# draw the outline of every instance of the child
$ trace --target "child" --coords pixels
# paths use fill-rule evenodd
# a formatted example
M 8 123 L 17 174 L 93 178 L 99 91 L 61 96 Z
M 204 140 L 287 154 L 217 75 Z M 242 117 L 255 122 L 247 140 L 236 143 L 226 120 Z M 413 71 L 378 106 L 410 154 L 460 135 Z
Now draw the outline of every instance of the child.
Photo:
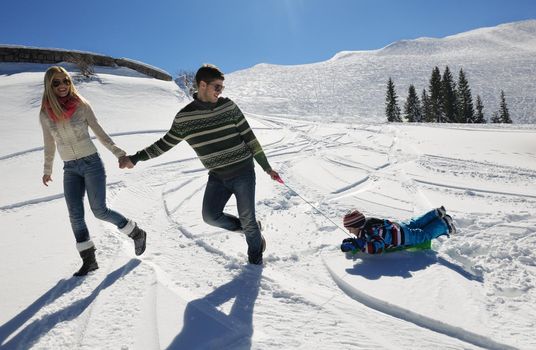
M 406 222 L 397 223 L 386 219 L 368 218 L 367 220 L 364 215 L 357 210 L 352 211 L 344 215 L 343 224 L 350 232 L 358 237 L 344 239 L 340 249 L 344 252 L 355 252 L 360 251 L 369 254 L 377 254 L 382 253 L 385 249 L 401 246 L 414 246 L 442 235 L 448 235 L 456 232 L 451 216 L 447 215 L 445 209 L 442 205 L 440 208 L 434 209 L 420 216 L 413 218 Z

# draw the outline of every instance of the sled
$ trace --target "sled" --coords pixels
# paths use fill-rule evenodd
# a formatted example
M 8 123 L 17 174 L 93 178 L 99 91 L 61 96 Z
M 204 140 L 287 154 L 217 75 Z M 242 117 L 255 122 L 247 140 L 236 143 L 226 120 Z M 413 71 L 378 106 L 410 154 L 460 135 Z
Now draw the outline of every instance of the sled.
M 390 253 L 402 251 L 417 252 L 415 251 L 429 250 L 432 248 L 431 245 L 431 240 L 429 240 L 419 244 L 410 246 L 402 246 L 392 247 L 384 249 L 383 253 Z M 365 255 L 369 256 L 382 255 L 380 254 L 369 254 L 365 253 L 360 250 L 356 249 L 353 250 L 346 253 L 350 253 L 353 255 L 357 255 L 361 256 Z
M 427 250 L 432 248 L 431 245 L 431 240 L 429 240 L 419 244 L 411 246 L 401 246 L 389 248 L 385 249 L 384 253 L 389 253 L 403 250 L 408 251 L 414 251 Z

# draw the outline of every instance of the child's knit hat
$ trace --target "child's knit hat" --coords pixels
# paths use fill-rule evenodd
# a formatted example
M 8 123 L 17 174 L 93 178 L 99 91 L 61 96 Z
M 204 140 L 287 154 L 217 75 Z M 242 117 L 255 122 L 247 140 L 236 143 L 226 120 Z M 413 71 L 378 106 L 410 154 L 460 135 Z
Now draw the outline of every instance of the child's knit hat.
M 362 227 L 365 223 L 365 217 L 362 213 L 357 210 L 354 210 L 349 212 L 344 216 L 343 223 L 346 229 L 347 228 L 352 228 L 350 227 L 358 228 Z

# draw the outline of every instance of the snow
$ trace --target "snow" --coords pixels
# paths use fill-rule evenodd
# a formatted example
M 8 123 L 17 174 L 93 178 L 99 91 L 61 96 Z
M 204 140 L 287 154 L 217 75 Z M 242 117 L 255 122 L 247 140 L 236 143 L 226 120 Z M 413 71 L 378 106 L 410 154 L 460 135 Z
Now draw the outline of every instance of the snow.
M 169 73 L 162 69 L 157 67 L 140 61 L 122 57 L 121 60 L 125 61 L 130 62 L 137 65 L 146 67 L 152 70 L 157 71 L 163 74 L 168 75 L 169 75 Z
M 61 160 L 56 156 L 52 184 L 45 188 L 41 183 L 43 158 L 41 130 L 38 121 L 44 65 L 0 64 L 0 171 L 2 175 L 0 213 L 3 233 L 0 237 L 0 346 L 4 349 L 358 349 L 535 349 L 536 339 L 533 334 L 536 317 L 536 154 L 534 125 L 478 125 L 385 124 L 358 116 L 342 121 L 290 109 L 275 113 L 271 108 L 282 103 L 278 96 L 259 92 L 265 104 L 243 108 L 274 169 L 279 171 L 286 184 L 275 183 L 257 167 L 257 211 L 267 242 L 264 267 L 246 265 L 246 243 L 242 235 L 210 227 L 201 219 L 201 205 L 207 174 L 194 152 L 184 143 L 155 160 L 139 163 L 133 170 L 120 170 L 113 155 L 95 141 L 107 169 L 108 206 L 137 221 L 148 233 L 148 250 L 140 257 L 135 257 L 132 241 L 109 224 L 95 219 L 87 207 L 86 219 L 96 246 L 100 269 L 84 278 L 70 277 L 80 264 L 63 198 Z M 99 121 L 120 147 L 132 153 L 156 140 L 167 131 L 176 112 L 189 101 L 174 84 L 129 73 L 125 68 L 102 68 L 95 79 L 77 82 L 78 90 L 91 102 Z M 339 243 L 348 235 L 340 229 L 343 213 L 357 207 L 367 215 L 402 220 L 443 204 L 454 218 L 459 233 L 435 240 L 431 251 L 389 253 L 381 256 L 348 256 L 340 252 Z M 280 74 L 281 66 L 263 66 L 263 77 Z M 280 86 L 290 100 L 294 94 L 291 87 Z M 230 200 L 227 210 L 236 213 L 236 203 Z M 345 69 L 333 62 L 332 70 Z

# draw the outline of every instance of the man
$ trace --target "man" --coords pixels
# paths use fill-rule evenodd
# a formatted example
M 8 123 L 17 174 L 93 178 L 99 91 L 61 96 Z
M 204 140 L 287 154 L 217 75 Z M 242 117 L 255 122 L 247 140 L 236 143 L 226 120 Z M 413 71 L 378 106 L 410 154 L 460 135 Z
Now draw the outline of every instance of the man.
M 160 139 L 148 147 L 131 156 L 125 156 L 120 159 L 120 168 L 132 168 L 139 161 L 144 161 L 159 156 L 184 140 L 192 147 L 205 167 L 209 170 L 209 176 L 203 200 L 202 216 L 205 223 L 232 231 L 244 232 L 248 246 L 248 261 L 252 264 L 262 264 L 262 254 L 265 248 L 265 242 L 255 215 L 255 176 L 253 158 L 274 181 L 279 178 L 278 173 L 271 168 L 261 146 L 239 108 L 234 102 L 227 98 L 220 97 L 223 90 L 224 75 L 215 65 L 202 65 L 196 74 L 197 91 L 192 102 L 178 112 L 169 131 Z M 231 195 L 235 195 L 237 203 L 238 217 L 222 212 Z

